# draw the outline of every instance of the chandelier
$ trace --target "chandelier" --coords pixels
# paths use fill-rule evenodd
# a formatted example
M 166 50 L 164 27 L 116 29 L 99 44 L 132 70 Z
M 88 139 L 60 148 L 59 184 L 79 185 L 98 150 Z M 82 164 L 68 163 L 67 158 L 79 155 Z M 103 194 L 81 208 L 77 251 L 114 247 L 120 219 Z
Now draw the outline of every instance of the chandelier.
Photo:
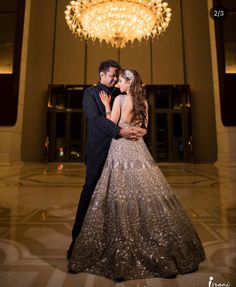
M 99 40 L 99 42 L 105 41 L 107 44 L 111 44 L 115 48 L 124 48 L 129 41 L 132 43 L 136 40 L 140 41 L 143 39 L 147 40 L 151 38 L 157 37 L 165 31 L 169 24 L 171 17 L 171 10 L 168 6 L 168 3 L 161 0 L 78 0 L 74 1 L 70 1 L 70 4 L 66 6 L 65 15 L 66 21 L 72 33 L 79 37 L 84 37 L 86 40 L 91 39 L 92 41 Z

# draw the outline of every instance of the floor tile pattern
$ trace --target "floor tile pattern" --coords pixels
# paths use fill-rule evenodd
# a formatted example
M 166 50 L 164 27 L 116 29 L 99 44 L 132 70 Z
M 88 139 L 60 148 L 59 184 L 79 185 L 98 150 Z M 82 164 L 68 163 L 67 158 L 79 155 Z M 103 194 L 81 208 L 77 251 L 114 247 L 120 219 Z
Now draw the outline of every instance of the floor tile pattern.
M 68 274 L 67 269 L 66 251 L 70 242 L 70 234 L 81 190 L 84 182 L 85 168 L 83 164 L 77 163 L 34 163 L 11 167 L 0 167 L 0 287 L 126 287 L 206 287 L 214 287 L 218 286 L 236 287 L 236 179 L 221 175 L 226 173 L 218 170 L 214 165 L 182 164 L 160 164 L 159 166 L 191 219 L 201 238 L 206 252 L 206 261 L 202 263 L 196 272 L 185 275 L 179 275 L 173 279 L 150 278 L 143 280 L 134 280 L 117 283 L 107 279 L 90 274 Z

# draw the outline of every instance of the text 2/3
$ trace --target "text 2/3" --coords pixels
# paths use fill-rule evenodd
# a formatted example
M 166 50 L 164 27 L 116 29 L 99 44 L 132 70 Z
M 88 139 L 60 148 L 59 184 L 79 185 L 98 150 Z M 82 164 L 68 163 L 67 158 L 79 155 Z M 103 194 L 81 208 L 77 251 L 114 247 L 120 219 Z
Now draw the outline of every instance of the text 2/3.
M 213 20 L 221 20 L 225 19 L 225 18 L 227 15 L 227 10 L 223 7 L 212 7 L 210 11 L 210 15 Z
M 224 17 L 225 13 L 225 11 L 223 10 L 215 10 L 213 11 L 214 17 Z

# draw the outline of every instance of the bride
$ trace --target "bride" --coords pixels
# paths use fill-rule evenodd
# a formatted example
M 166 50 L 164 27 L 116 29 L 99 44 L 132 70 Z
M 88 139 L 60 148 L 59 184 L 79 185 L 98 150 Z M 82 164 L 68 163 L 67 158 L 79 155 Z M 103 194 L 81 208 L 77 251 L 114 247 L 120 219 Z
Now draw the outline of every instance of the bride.
M 204 251 L 200 240 L 193 226 L 160 170 L 147 149 L 143 139 L 132 141 L 122 138 L 112 140 L 108 156 L 102 174 L 93 194 L 81 232 L 76 241 L 68 267 L 71 272 L 88 272 L 116 280 L 124 280 L 155 277 L 171 278 L 178 274 L 182 274 L 192 272 L 198 268 L 199 263 L 205 259 Z M 145 99 L 143 86 L 139 75 L 136 70 L 126 69 L 119 74 L 119 87 L 122 94 L 115 98 L 112 110 L 110 108 L 110 97 L 104 92 L 100 92 L 100 97 L 106 109 L 106 117 L 121 127 L 148 125 L 148 105 Z

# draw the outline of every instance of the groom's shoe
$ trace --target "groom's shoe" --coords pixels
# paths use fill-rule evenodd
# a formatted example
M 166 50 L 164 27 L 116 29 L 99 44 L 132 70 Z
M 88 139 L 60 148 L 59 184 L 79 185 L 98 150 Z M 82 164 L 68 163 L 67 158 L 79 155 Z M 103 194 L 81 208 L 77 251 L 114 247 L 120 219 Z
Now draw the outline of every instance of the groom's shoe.
M 67 260 L 70 260 L 72 254 L 74 243 L 73 241 L 72 241 L 69 248 L 67 252 Z
M 116 282 L 122 282 L 126 280 L 122 277 L 118 277 L 116 278 L 115 279 Z
M 167 279 L 172 279 L 176 278 L 176 274 L 172 275 L 169 276 L 163 278 Z
M 72 274 L 76 274 L 79 273 L 70 269 L 68 269 L 68 273 Z

